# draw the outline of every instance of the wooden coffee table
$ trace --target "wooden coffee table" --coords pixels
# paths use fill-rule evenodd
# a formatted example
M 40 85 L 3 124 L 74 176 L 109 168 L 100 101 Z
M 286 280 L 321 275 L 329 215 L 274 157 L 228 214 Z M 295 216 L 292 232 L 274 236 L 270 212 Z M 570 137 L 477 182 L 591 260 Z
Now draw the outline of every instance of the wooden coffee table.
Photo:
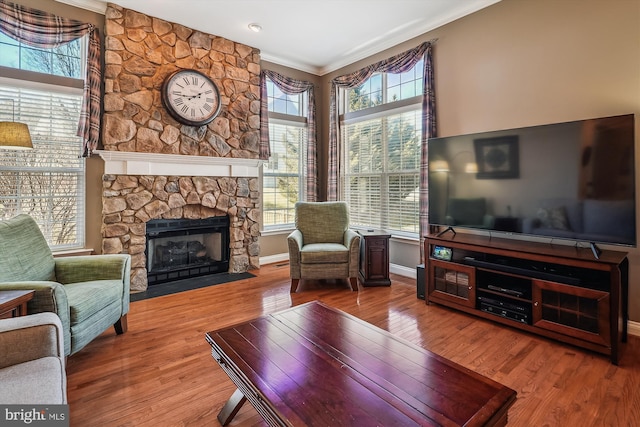
M 318 302 L 311 302 L 234 326 L 206 333 L 206 339 L 212 347 L 212 355 L 238 388 L 220 412 L 217 419 L 224 425 L 228 424 L 248 399 L 269 425 L 278 426 L 407 426 L 411 425 L 428 426 L 477 426 L 506 425 L 507 411 L 516 399 L 516 392 L 511 389 L 348 314 Z

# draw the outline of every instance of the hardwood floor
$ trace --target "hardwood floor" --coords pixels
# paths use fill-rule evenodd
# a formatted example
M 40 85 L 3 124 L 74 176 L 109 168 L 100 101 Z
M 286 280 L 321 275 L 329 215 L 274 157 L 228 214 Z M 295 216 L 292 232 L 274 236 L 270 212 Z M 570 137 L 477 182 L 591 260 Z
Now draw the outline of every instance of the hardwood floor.
M 68 394 L 72 427 L 149 426 L 219 426 L 216 415 L 236 388 L 213 359 L 204 337 L 205 332 L 316 299 L 345 311 L 508 386 L 517 391 L 519 396 L 509 412 L 509 426 L 640 426 L 640 338 L 631 335 L 619 366 L 610 365 L 608 357 L 576 348 L 435 305 L 427 305 L 416 297 L 414 280 L 392 275 L 392 287 L 365 288 L 357 292 L 350 292 L 347 281 L 301 282 L 297 294 L 289 294 L 288 263 L 263 266 L 254 278 L 132 303 L 128 319 L 128 332 L 117 337 L 111 328 L 68 360 Z M 255 410 L 247 402 L 230 426 L 266 426 Z

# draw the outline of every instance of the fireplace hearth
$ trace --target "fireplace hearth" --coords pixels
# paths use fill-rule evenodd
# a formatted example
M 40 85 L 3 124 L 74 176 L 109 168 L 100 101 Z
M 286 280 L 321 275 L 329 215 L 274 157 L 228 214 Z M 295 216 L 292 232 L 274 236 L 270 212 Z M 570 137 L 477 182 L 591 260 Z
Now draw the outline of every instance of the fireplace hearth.
M 203 219 L 174 219 L 152 220 L 148 221 L 146 227 L 146 241 L 147 279 L 150 286 L 155 284 L 229 271 L 229 229 L 230 221 L 228 216 L 216 216 Z

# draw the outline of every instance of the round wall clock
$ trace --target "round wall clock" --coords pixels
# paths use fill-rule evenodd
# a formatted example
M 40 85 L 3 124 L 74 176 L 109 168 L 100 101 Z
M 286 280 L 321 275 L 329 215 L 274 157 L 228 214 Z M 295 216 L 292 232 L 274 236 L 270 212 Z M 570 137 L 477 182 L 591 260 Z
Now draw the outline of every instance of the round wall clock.
M 169 75 L 164 81 L 161 91 L 162 103 L 172 117 L 181 123 L 192 126 L 200 126 L 208 124 L 217 116 L 221 108 L 219 90 L 211 78 L 196 70 L 179 70 Z

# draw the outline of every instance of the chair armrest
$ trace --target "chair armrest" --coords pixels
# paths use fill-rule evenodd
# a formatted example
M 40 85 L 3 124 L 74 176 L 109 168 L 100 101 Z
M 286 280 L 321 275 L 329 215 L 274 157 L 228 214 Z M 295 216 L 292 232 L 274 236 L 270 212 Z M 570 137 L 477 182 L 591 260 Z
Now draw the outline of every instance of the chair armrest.
M 68 303 L 66 291 L 63 285 L 57 282 L 49 281 L 23 281 L 19 282 L 0 282 L 0 290 L 35 290 L 35 294 L 32 300 L 28 301 L 28 313 L 33 314 L 43 312 L 52 312 L 57 314 L 65 327 L 69 327 L 69 318 Z
M 104 280 L 112 280 L 122 282 L 121 305 L 121 314 L 123 315 L 129 312 L 130 303 L 131 257 L 129 254 L 104 254 L 100 255 L 78 256 L 55 258 L 55 268 L 56 280 L 63 284 L 67 284 L 93 281 Z
M 344 235 L 344 244 L 349 250 L 349 273 L 350 277 L 357 277 L 359 269 L 360 249 L 360 245 L 361 235 L 351 229 L 347 229 Z
M 69 306 L 66 291 L 63 285 L 57 282 L 47 281 L 24 281 L 22 282 L 0 282 L 0 290 L 35 290 L 34 298 L 27 303 L 27 310 L 29 314 L 45 312 L 53 312 L 60 318 L 68 345 L 70 345 L 70 317 Z
M 299 252 L 301 249 L 303 245 L 303 238 L 302 234 L 300 230 L 295 230 L 289 234 L 287 238 L 288 245 L 290 254 L 291 253 L 293 249 L 293 252 Z
M 343 243 L 347 248 L 352 249 L 355 245 L 358 249 L 359 248 L 360 242 L 360 234 L 359 234 L 353 230 L 349 229 L 347 229 L 344 235 L 344 241 Z
M 3 350 L 0 354 L 0 368 L 6 367 L 49 356 L 60 358 L 63 366 L 65 357 L 62 324 L 58 316 L 53 313 L 48 312 L 19 317 L 0 320 L 0 346 Z
M 290 277 L 296 279 L 301 278 L 301 262 L 300 251 L 303 245 L 303 236 L 300 230 L 295 230 L 290 233 L 287 239 L 290 267 Z
M 130 266 L 130 255 L 126 254 L 112 254 L 104 255 L 89 255 L 83 256 L 61 257 L 55 259 L 55 270 L 56 280 L 63 284 L 73 283 L 97 280 L 131 280 L 127 271 Z

